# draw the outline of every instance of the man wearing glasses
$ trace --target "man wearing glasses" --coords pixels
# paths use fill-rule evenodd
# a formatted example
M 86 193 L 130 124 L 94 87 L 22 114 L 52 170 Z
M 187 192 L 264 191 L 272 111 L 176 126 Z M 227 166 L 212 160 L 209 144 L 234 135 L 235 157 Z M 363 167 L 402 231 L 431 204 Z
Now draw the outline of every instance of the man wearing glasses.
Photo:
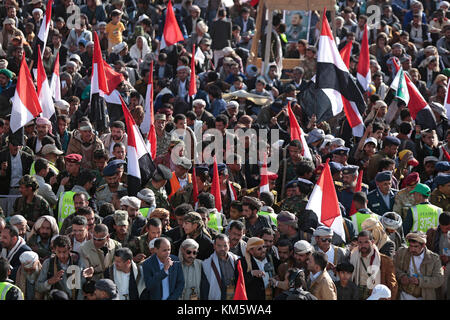
M 333 281 L 337 281 L 337 276 L 335 272 L 335 268 L 337 264 L 344 262 L 348 262 L 349 258 L 350 252 L 346 249 L 341 248 L 334 245 L 331 242 L 333 235 L 333 230 L 325 226 L 320 226 L 314 231 L 313 235 L 315 242 L 314 247 L 315 251 L 322 252 L 326 254 L 328 258 L 328 262 L 326 268 L 331 277 Z
M 116 250 L 122 247 L 120 243 L 110 238 L 109 232 L 107 226 L 103 224 L 97 224 L 94 228 L 93 238 L 82 245 L 79 251 L 81 260 L 86 267 L 93 267 L 94 269 L 93 280 L 98 280 L 103 278 L 103 273 L 112 265 L 114 256 Z
M 182 300 L 199 300 L 200 296 L 202 272 L 202 260 L 196 259 L 198 252 L 199 244 L 195 240 L 191 239 L 187 239 L 182 242 L 180 248 L 180 252 L 179 256 L 183 272 L 185 283 L 183 292 L 180 298 Z

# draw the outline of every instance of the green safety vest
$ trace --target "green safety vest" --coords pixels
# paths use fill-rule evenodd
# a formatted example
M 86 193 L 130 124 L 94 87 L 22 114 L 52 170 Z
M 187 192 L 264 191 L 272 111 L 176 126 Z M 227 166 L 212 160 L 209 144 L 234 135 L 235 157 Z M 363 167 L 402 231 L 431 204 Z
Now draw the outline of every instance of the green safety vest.
M 32 176 L 36 174 L 35 169 L 35 161 L 34 161 L 31 166 L 30 173 L 28 173 Z M 59 171 L 50 161 L 49 163 L 49 167 L 55 171 L 56 175 L 60 174 L 59 173 Z
M 355 214 L 351 216 L 351 218 L 356 234 L 357 234 L 362 231 L 362 227 L 361 226 L 364 221 L 369 218 L 373 218 L 374 219 L 379 220 L 379 218 L 377 214 L 370 214 L 358 212 L 355 213 Z
M 147 218 L 149 211 L 150 208 L 140 208 L 139 210 L 144 217 Z
M 277 214 L 263 211 L 260 211 L 259 210 L 258 215 L 265 216 L 269 216 L 272 221 L 275 225 L 276 227 L 277 225 Z
M 74 212 L 74 204 L 73 197 L 76 193 L 72 191 L 67 191 L 62 193 L 61 192 L 60 196 L 58 208 L 58 226 L 60 230 L 61 230 L 64 219 Z
M 23 299 L 23 294 L 22 292 L 18 287 L 13 284 L 6 282 L 0 282 L 0 301 L 2 300 L 6 300 L 6 296 L 8 292 L 12 287 L 16 287 L 20 292 L 22 296 L 22 301 Z
M 223 228 L 222 224 L 222 220 L 220 212 L 214 212 L 209 214 L 209 220 L 207 226 L 210 228 L 215 230 L 219 232 L 222 232 Z
M 426 204 L 419 204 L 412 207 L 411 208 L 413 216 L 413 226 L 410 232 L 414 232 L 421 231 L 426 233 L 428 229 L 438 227 L 438 216 L 442 213 L 442 209 L 429 203 Z

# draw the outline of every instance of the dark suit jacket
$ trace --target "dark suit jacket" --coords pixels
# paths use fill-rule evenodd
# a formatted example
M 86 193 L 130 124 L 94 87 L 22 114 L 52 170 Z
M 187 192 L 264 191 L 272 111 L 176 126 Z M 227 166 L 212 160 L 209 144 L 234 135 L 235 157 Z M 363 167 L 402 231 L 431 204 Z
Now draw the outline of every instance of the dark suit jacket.
M 369 193 L 367 197 L 368 201 L 368 208 L 373 212 L 379 215 L 383 215 L 385 213 L 389 211 L 392 211 L 396 194 L 397 194 L 398 190 L 392 189 L 391 189 L 389 193 L 390 203 L 389 209 L 386 205 L 378 189 L 377 187 L 376 189 L 370 192 Z
M 249 16 L 247 23 L 247 28 L 246 32 L 252 31 L 255 30 L 255 22 L 254 18 L 250 17 Z M 233 20 L 233 24 L 238 25 L 241 27 L 241 35 L 243 32 L 243 18 L 240 16 Z
M 424 41 L 424 42 L 428 40 L 429 30 L 428 26 L 427 24 L 423 24 L 421 25 L 422 33 L 422 41 Z M 411 38 L 411 36 L 412 22 L 408 24 L 405 29 L 410 35 Z M 410 37 L 410 41 L 412 41 L 413 43 L 413 41 Z
M 169 269 L 169 275 L 166 274 L 165 271 L 160 269 L 158 260 L 156 254 L 154 254 L 143 262 L 144 281 L 146 286 L 147 293 L 149 294 L 150 300 L 161 300 L 163 291 L 162 284 L 162 280 L 169 276 L 169 295 L 168 300 L 178 300 L 181 295 L 184 288 L 185 281 L 181 265 L 177 256 L 171 255 L 170 256 L 174 263 Z
M 220 50 L 227 46 L 231 46 L 232 32 L 232 22 L 225 20 L 217 20 L 212 24 L 209 32 L 212 40 L 211 50 Z
M 9 194 L 11 178 L 11 155 L 8 148 L 0 153 L 0 163 L 4 162 L 8 162 L 8 166 L 6 172 L 6 177 L 0 177 L 2 181 L 0 184 L 0 194 Z M 21 155 L 22 165 L 22 171 L 23 175 L 28 174 L 30 171 L 31 166 L 33 162 L 33 157 L 29 154 L 20 150 L 19 153 Z
M 10 264 L 13 269 L 10 274 L 9 279 L 13 280 L 15 283 L 16 277 L 16 275 L 18 270 L 21 265 L 19 258 L 22 253 L 26 251 L 31 251 L 31 248 L 27 245 L 24 243 L 17 251 L 12 258 L 10 262 Z
M 427 68 L 425 67 L 419 67 L 418 69 L 421 77 L 421 81 L 424 81 L 425 85 L 427 81 Z M 432 81 L 433 83 L 435 79 L 439 73 L 440 72 L 433 71 L 432 74 Z
M 244 277 L 246 291 L 248 300 L 265 300 L 265 291 L 264 282 L 262 278 L 251 276 L 251 272 L 247 272 L 247 263 L 244 257 L 240 259 Z M 251 260 L 252 264 L 252 270 L 259 270 L 258 267 L 252 256 Z M 238 272 L 236 267 L 235 272 L 235 279 L 238 279 Z
M 36 153 L 35 148 L 36 150 L 37 136 L 35 136 L 30 139 L 28 139 L 26 144 L 32 151 Z M 55 140 L 55 146 L 60 150 L 62 150 L 62 147 L 58 137 L 57 136 L 48 134 L 48 136 L 49 136 Z
M 164 67 L 164 78 L 172 79 L 174 76 L 173 68 L 170 64 L 166 64 Z M 153 75 L 154 79 L 158 79 L 159 69 L 162 67 L 157 63 L 156 62 L 154 69 L 154 73 Z

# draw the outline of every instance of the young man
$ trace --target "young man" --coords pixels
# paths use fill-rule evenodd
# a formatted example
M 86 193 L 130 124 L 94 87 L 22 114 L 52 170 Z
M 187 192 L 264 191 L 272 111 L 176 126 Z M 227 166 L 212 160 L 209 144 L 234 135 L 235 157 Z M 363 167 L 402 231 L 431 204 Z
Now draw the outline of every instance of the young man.
M 319 300 L 337 300 L 337 290 L 335 285 L 329 275 L 326 271 L 326 267 L 328 263 L 328 259 L 326 254 L 322 252 L 313 252 L 311 256 L 307 261 L 308 269 L 310 272 L 309 287 L 309 291 Z

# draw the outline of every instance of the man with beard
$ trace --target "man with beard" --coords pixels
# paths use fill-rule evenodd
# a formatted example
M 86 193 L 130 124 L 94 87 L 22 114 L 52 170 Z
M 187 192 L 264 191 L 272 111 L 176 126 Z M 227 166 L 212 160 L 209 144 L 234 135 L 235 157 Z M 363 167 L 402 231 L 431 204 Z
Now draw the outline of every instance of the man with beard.
M 147 221 L 139 210 L 141 205 L 141 200 L 136 197 L 132 196 L 125 196 L 120 199 L 120 204 L 123 210 L 127 211 L 129 225 L 130 225 L 128 232 L 131 237 L 136 237 L 140 235 L 143 227 L 145 226 Z
M 126 148 L 127 144 L 127 134 L 125 131 L 125 126 L 123 122 L 121 121 L 114 121 L 111 125 L 111 133 L 105 134 L 100 137 L 100 139 L 104 145 L 104 149 L 108 152 L 109 156 L 109 157 L 113 157 L 113 154 L 112 154 L 114 146 L 117 143 L 123 143 Z
M 301 240 L 300 235 L 298 231 L 298 219 L 294 214 L 287 211 L 282 211 L 278 214 L 277 218 L 278 230 L 280 235 L 280 239 L 285 239 L 291 242 L 291 247 L 296 241 Z
M 28 240 L 27 243 L 33 251 L 37 253 L 42 261 L 51 256 L 52 252 L 51 244 L 51 240 L 53 236 L 58 235 L 59 231 L 55 218 L 51 216 L 41 216 L 36 222 L 33 227 Z
M 20 265 L 20 261 L 19 258 L 22 253 L 26 251 L 32 251 L 25 242 L 19 235 L 19 233 L 16 227 L 8 225 L 6 225 L 3 229 L 1 233 L 0 243 L 2 248 L 1 257 L 6 258 L 7 262 L 12 268 L 10 275 L 10 279 L 15 282 L 17 271 Z
M 224 234 L 219 234 L 214 241 L 214 253 L 209 258 L 205 259 L 202 263 L 201 298 L 201 300 L 232 300 L 235 289 L 235 283 L 237 279 L 236 267 L 239 257 L 229 251 L 230 245 L 230 239 Z
M 268 227 L 275 231 L 276 228 L 269 216 L 259 215 L 257 214 L 262 206 L 262 204 L 257 198 L 245 196 L 242 199 L 243 216 L 245 217 L 246 236 L 251 237 L 256 235 L 260 233 L 263 228 Z
M 87 217 L 88 223 L 88 230 L 92 235 L 94 224 L 97 224 L 101 222 L 101 218 L 95 214 L 91 206 L 89 205 L 88 196 L 85 192 L 80 192 L 73 195 L 73 208 L 74 212 L 65 218 L 60 229 L 60 234 L 66 234 L 70 233 L 71 223 L 72 225 L 72 219 L 77 215 L 83 215 Z
M 180 247 L 180 251 L 179 256 L 182 267 L 183 272 L 185 281 L 184 289 L 182 294 L 180 298 L 182 300 L 199 300 L 201 295 L 202 264 L 202 260 L 196 259 L 198 253 L 199 245 L 195 240 L 191 239 L 187 239 L 182 242 Z
M 140 263 L 151 255 L 149 244 L 152 240 L 160 237 L 162 233 L 162 223 L 160 219 L 156 218 L 149 218 L 147 223 L 143 230 L 145 233 L 138 237 L 130 241 L 129 246 L 133 253 L 133 261 L 136 263 Z
M 343 166 L 342 172 L 342 176 L 343 188 L 337 192 L 338 200 L 344 207 L 347 213 L 350 213 L 350 209 L 351 209 L 353 197 L 355 193 L 355 188 L 357 183 L 358 175 L 358 171 L 359 167 L 353 165 Z M 367 194 L 368 190 L 368 186 L 362 183 L 361 191 Z
M 230 245 L 230 252 L 240 257 L 243 257 L 246 250 L 246 242 L 244 241 L 245 235 L 245 225 L 240 221 L 235 220 L 237 221 L 234 221 L 229 225 L 228 234 Z
M 53 138 L 55 142 L 55 146 L 61 151 L 61 144 L 59 140 L 56 136 L 52 134 L 51 129 L 52 131 L 52 125 L 50 121 L 46 118 L 42 117 L 38 117 L 36 120 L 36 127 L 37 135 L 28 140 L 27 141 L 27 145 L 36 155 L 40 152 L 43 145 L 42 144 L 44 137 L 49 136 Z
M 56 183 L 51 183 L 54 192 L 56 193 L 60 186 L 64 186 L 64 191 L 69 191 L 73 188 L 76 183 L 76 180 L 82 171 L 81 168 L 82 155 L 78 154 L 68 154 L 65 158 L 65 168 L 67 169 L 59 173 L 56 179 Z
M 43 298 L 41 294 L 35 290 L 35 284 L 41 270 L 42 266 L 39 260 L 38 254 L 33 251 L 26 251 L 20 255 L 19 259 L 21 263 L 16 276 L 16 284 L 22 291 L 24 296 L 24 300 L 40 300 Z
M 95 196 L 97 203 L 97 207 L 101 207 L 102 204 L 107 203 L 112 203 L 112 195 L 118 191 L 127 190 L 123 184 L 120 180 L 119 174 L 117 171 L 118 165 L 114 163 L 110 163 L 103 171 L 103 175 L 107 183 L 96 189 Z
M 126 211 L 122 210 L 116 210 L 114 214 L 113 215 L 113 219 L 114 223 L 113 226 L 114 230 L 111 234 L 111 239 L 115 240 L 120 243 L 123 247 L 128 247 L 128 244 L 130 240 L 128 214 Z

